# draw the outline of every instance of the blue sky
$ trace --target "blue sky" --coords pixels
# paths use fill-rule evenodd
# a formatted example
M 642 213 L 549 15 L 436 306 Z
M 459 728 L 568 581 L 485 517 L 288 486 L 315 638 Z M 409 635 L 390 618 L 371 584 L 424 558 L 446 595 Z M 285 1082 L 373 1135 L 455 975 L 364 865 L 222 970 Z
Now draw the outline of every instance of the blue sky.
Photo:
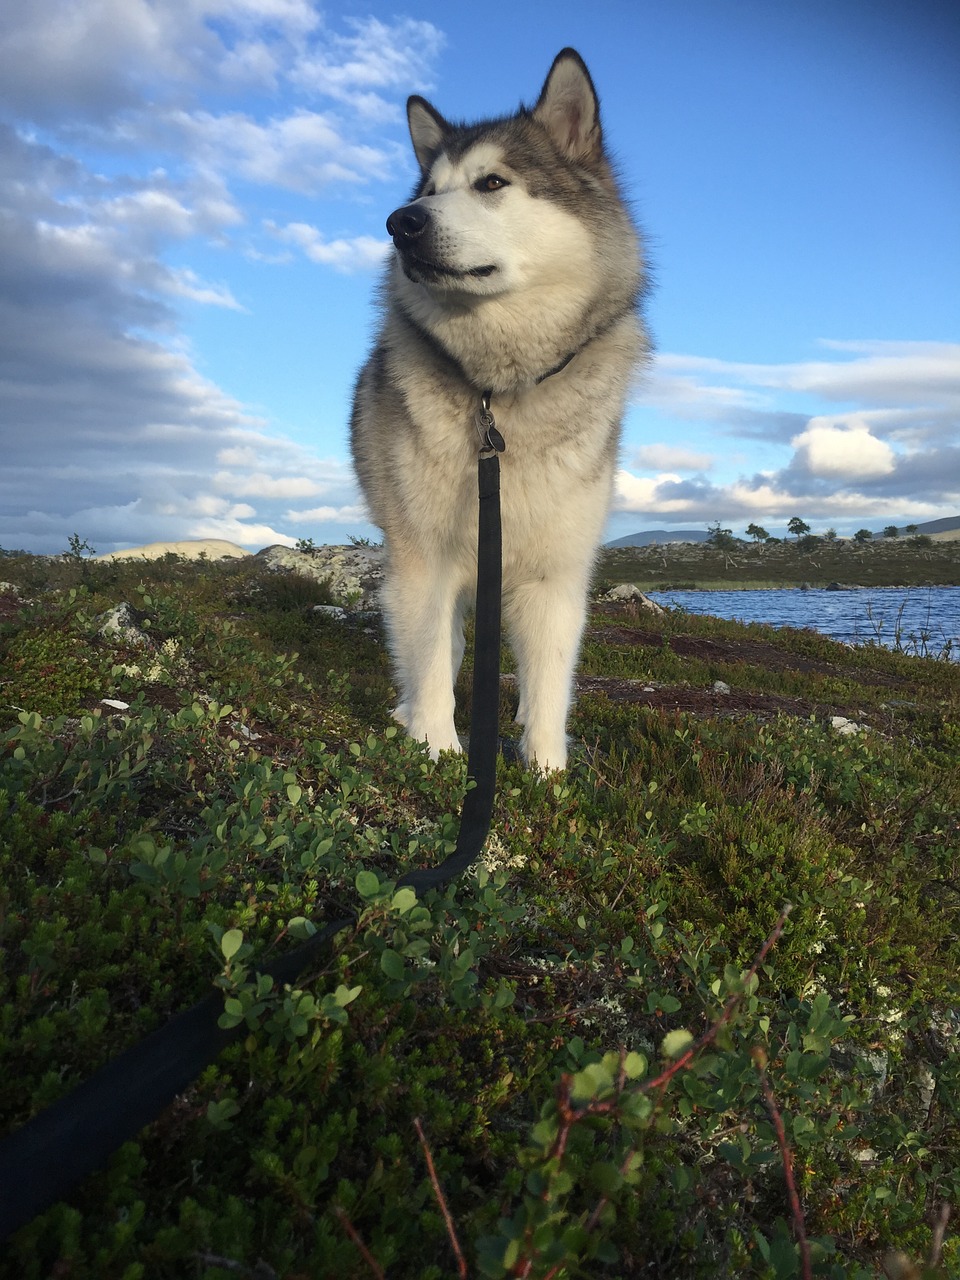
M 383 223 L 415 178 L 402 107 L 409 92 L 423 93 L 451 118 L 480 118 L 535 99 L 554 54 L 570 43 L 585 57 L 600 93 L 606 134 L 644 233 L 656 284 L 647 312 L 659 353 L 628 409 L 610 538 L 644 528 L 763 525 L 775 533 L 794 515 L 840 532 L 960 514 L 960 8 L 951 0 L 766 0 L 714 0 L 525 4 L 351 3 L 330 9 L 301 0 L 40 0 L 3 7 L 0 33 L 0 546 L 59 552 L 74 531 L 101 551 L 163 539 L 222 537 L 251 548 L 308 537 L 319 543 L 372 534 L 352 475 L 346 441 L 351 385 L 373 333 L 375 284 L 388 246 Z

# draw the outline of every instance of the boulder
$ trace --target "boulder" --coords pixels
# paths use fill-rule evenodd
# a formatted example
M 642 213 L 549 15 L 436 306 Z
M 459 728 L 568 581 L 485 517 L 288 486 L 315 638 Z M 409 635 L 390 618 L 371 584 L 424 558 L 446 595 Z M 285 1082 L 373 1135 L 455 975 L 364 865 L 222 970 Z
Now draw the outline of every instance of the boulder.
M 122 602 L 96 618 L 99 637 L 106 639 L 117 639 L 137 647 L 151 647 L 151 641 L 139 624 L 143 617 L 126 602 Z
M 666 612 L 660 605 L 650 599 L 634 584 L 623 583 L 617 585 L 600 595 L 599 600 L 606 603 L 613 603 L 630 605 L 635 609 L 642 609 L 656 615 L 661 615 Z

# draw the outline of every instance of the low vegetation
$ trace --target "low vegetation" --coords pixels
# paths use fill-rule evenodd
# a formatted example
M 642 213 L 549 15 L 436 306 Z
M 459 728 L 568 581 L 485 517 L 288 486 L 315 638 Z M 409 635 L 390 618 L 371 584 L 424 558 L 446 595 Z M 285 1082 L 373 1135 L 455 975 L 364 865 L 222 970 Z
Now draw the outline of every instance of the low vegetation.
M 634 582 L 644 590 L 714 588 L 825 587 L 835 583 L 845 586 L 960 586 L 960 540 L 935 540 L 924 535 L 866 540 L 829 538 L 806 533 L 785 540 L 743 541 L 717 526 L 707 542 L 655 544 L 642 547 L 609 548 L 602 554 L 601 575 L 610 582 Z
M 390 725 L 390 673 L 375 619 L 338 621 L 312 609 L 328 597 L 322 586 L 241 562 L 114 564 L 18 557 L 2 562 L 14 590 L 0 598 L 0 1126 L 11 1132 L 179 1010 L 218 987 L 238 1041 L 134 1141 L 6 1244 L 0 1277 L 19 1280 L 215 1280 L 334 1277 L 756 1277 L 946 1277 L 960 1272 L 960 1242 L 951 1232 L 960 1194 L 960 666 L 871 648 L 854 651 L 817 636 L 670 613 L 655 619 L 606 608 L 592 618 L 573 733 L 579 745 L 568 774 L 543 778 L 505 761 L 485 860 L 458 884 L 421 902 L 394 883 L 407 868 L 436 863 L 451 846 L 465 777 L 462 758 L 430 759 Z M 257 967 L 348 908 L 359 916 L 324 959 L 286 988 L 257 977 Z M 125 600 L 129 625 L 104 637 L 101 615 Z M 503 680 L 502 730 L 509 735 L 516 694 Z

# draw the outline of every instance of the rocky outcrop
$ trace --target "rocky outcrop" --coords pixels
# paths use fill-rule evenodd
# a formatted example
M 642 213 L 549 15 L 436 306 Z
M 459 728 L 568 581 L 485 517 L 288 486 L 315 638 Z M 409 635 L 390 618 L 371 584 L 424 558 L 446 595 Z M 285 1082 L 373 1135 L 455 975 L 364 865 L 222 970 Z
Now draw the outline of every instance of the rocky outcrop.
M 260 551 L 255 558 L 273 572 L 296 572 L 328 583 L 332 595 L 339 605 L 347 609 L 364 610 L 374 609 L 378 606 L 379 592 L 383 576 L 384 547 L 353 546 L 322 546 L 303 550 L 275 544 Z
M 603 603 L 612 603 L 631 606 L 633 612 L 641 610 L 647 611 L 654 615 L 662 615 L 666 612 L 662 607 L 647 596 L 634 584 L 624 583 L 615 586 L 598 597 Z

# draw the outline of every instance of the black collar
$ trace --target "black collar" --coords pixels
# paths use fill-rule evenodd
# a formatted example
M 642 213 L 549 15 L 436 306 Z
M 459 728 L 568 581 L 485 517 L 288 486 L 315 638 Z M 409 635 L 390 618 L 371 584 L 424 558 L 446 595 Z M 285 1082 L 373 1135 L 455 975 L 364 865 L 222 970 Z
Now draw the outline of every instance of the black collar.
M 571 352 L 558 364 L 543 374 L 536 378 L 536 384 L 540 384 L 550 377 L 562 371 L 574 358 L 579 353 L 576 350 Z

